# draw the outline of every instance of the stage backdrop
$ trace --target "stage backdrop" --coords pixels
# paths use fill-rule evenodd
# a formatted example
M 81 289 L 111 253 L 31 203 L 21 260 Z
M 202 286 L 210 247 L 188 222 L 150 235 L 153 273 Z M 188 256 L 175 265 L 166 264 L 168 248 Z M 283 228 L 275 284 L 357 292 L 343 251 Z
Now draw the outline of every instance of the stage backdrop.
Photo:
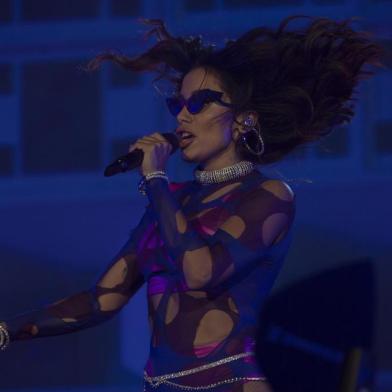
M 92 74 L 85 71 L 86 62 L 106 48 L 134 55 L 152 45 L 153 40 L 142 41 L 144 27 L 136 22 L 138 17 L 164 18 L 172 34 L 200 34 L 218 46 L 257 25 L 277 26 L 284 17 L 295 13 L 339 19 L 354 16 L 364 17 L 356 25 L 358 30 L 373 31 L 377 41 L 391 48 L 392 5 L 391 1 L 369 0 L 280 0 L 268 1 L 240 0 L 179 0 L 171 1 L 111 0 L 65 1 L 0 0 L 0 319 L 35 309 L 91 287 L 125 242 L 143 214 L 147 199 L 137 192 L 138 171 L 104 179 L 103 170 L 114 158 L 125 153 L 131 141 L 148 133 L 172 131 L 177 124 L 166 111 L 163 98 L 151 85 L 152 75 L 135 75 L 108 64 Z M 342 265 L 356 258 L 369 257 L 374 261 L 377 295 L 374 346 L 377 391 L 392 391 L 391 314 L 388 310 L 392 289 L 390 282 L 392 262 L 391 216 L 392 176 L 391 59 L 390 55 L 386 59 L 388 68 L 360 86 L 355 118 L 348 126 L 337 129 L 321 143 L 297 151 L 278 164 L 258 168 L 267 174 L 287 181 L 297 194 L 297 212 L 292 246 L 275 290 L 325 269 Z M 67 335 L 16 343 L 0 354 L 0 391 L 139 391 L 149 343 L 145 291 L 144 286 L 115 318 L 97 327 Z M 184 181 L 192 178 L 193 165 L 183 162 L 178 151 L 170 159 L 167 170 L 171 181 Z

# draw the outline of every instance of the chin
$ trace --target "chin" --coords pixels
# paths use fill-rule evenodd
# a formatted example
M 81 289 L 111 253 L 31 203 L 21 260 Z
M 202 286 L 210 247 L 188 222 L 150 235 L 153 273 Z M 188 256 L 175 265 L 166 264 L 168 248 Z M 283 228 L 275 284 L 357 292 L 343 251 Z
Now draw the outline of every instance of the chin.
M 181 157 L 183 161 L 190 162 L 198 162 L 185 154 L 181 154 Z
M 187 149 L 184 150 L 181 150 L 181 156 L 183 160 L 193 162 L 198 159 L 196 159 L 191 157 L 193 155 L 187 151 Z

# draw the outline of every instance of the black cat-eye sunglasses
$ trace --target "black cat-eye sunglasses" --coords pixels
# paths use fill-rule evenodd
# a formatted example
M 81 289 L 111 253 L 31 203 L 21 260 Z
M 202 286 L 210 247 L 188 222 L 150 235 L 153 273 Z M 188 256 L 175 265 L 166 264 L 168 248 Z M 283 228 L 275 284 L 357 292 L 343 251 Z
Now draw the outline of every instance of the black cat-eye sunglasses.
M 232 107 L 232 105 L 221 100 L 223 92 L 216 91 L 208 89 L 202 89 L 204 90 L 199 90 L 192 94 L 190 98 L 186 99 L 181 95 L 175 95 L 166 99 L 167 106 L 170 112 L 173 116 L 177 116 L 180 113 L 185 105 L 190 114 L 196 114 L 200 112 L 207 103 L 215 102 L 223 106 Z

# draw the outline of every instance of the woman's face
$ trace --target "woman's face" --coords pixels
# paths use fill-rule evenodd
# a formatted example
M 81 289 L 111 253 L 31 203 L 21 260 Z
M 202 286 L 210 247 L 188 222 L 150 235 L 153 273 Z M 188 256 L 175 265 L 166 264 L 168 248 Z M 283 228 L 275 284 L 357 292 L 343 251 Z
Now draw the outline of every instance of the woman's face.
M 189 145 L 181 149 L 182 153 L 182 158 L 187 161 L 200 163 L 201 168 L 205 170 L 212 170 L 231 165 L 241 160 L 236 156 L 234 140 L 232 140 L 233 116 L 230 109 L 215 102 L 205 104 L 207 105 L 197 114 L 190 114 L 185 105 L 177 116 L 178 125 L 177 130 L 182 129 L 190 132 L 195 136 Z M 195 68 L 185 75 L 181 87 L 180 93 L 187 100 L 196 90 L 207 89 L 223 92 L 221 99 L 225 102 L 230 103 L 230 99 L 221 87 L 219 79 L 210 71 L 203 68 Z

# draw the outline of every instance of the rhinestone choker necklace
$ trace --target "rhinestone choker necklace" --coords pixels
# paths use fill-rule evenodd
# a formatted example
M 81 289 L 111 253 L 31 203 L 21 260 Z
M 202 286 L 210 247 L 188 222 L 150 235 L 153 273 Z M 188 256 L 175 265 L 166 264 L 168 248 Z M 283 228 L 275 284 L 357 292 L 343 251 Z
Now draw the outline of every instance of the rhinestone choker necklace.
M 196 168 L 193 172 L 197 182 L 203 185 L 214 183 L 219 183 L 238 178 L 248 174 L 256 168 L 256 164 L 250 161 L 241 161 L 230 166 L 219 169 L 213 170 L 200 170 Z

